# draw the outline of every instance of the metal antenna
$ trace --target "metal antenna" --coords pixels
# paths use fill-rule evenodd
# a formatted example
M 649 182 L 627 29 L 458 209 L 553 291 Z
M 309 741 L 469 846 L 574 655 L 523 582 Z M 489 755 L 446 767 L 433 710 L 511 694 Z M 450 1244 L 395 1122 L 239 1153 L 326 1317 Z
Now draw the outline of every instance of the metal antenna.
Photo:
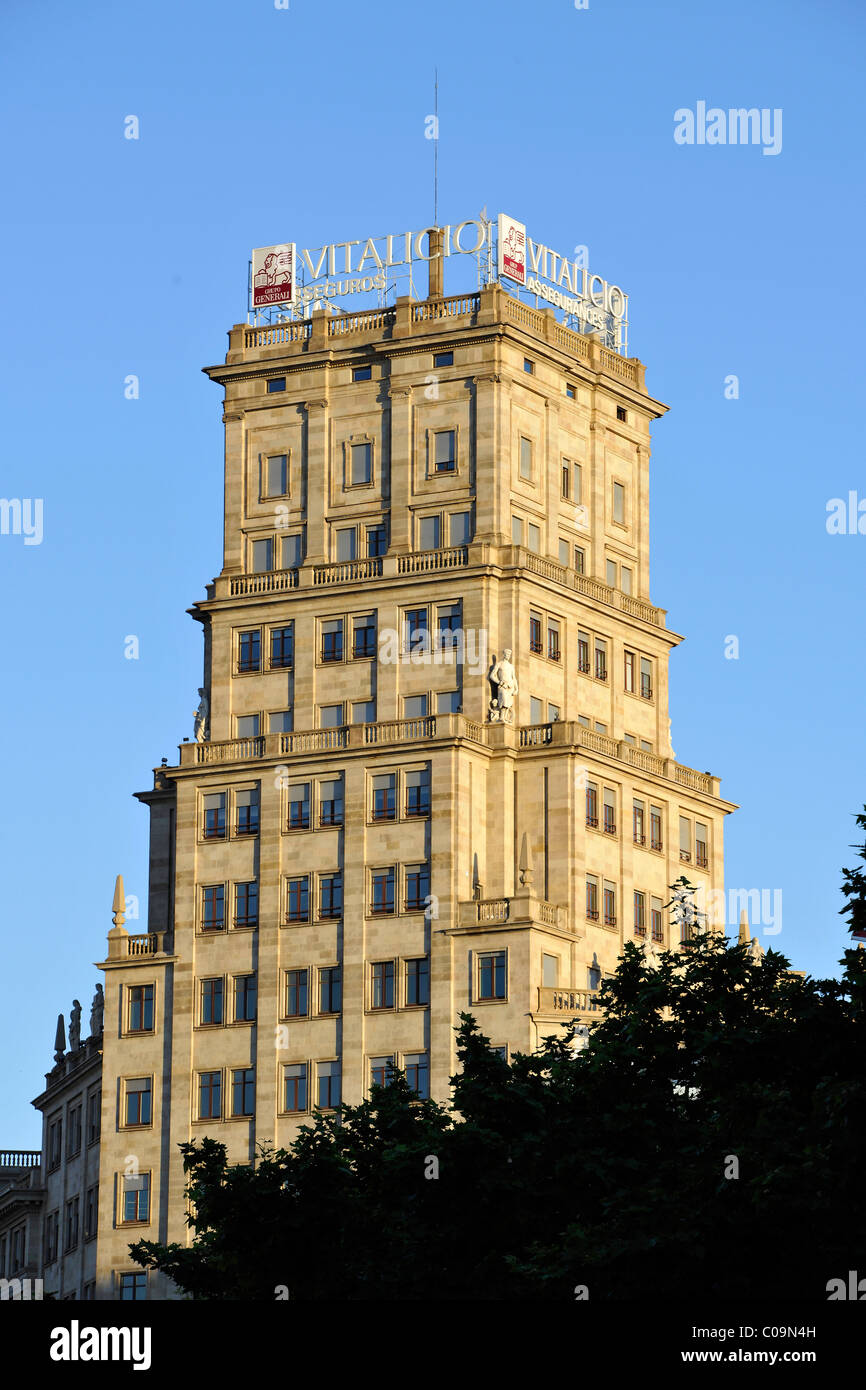
M 434 210 L 433 223 L 434 227 L 438 227 L 438 147 L 439 135 L 438 112 L 438 67 L 434 71 L 434 201 Z

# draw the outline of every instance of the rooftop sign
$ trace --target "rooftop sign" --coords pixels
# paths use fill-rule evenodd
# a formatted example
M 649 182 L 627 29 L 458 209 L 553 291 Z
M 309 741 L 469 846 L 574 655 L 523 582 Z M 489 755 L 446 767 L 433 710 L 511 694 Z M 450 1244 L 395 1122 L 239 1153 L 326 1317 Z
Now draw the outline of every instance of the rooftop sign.
M 622 290 L 580 264 L 528 236 L 525 225 L 502 213 L 496 219 L 478 218 L 444 226 L 336 242 L 298 251 L 294 243 L 258 248 L 252 252 L 251 311 L 280 305 L 295 313 L 307 314 L 311 306 L 337 298 L 377 292 L 381 303 L 388 288 L 388 272 L 398 267 L 407 267 L 439 257 L 430 233 L 441 232 L 441 256 L 470 256 L 478 258 L 481 284 L 497 278 L 509 282 L 576 319 L 579 331 L 599 330 L 619 352 L 627 351 L 627 297 Z

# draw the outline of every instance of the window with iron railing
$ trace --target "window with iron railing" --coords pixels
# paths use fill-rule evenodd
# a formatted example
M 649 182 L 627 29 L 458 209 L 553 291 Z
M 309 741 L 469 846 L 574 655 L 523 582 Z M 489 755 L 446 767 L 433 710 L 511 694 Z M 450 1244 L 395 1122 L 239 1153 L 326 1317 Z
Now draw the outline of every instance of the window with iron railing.
M 238 672 L 243 673 L 260 671 L 261 661 L 261 630 L 251 630 L 240 633 L 238 649 Z
M 652 850 L 661 851 L 663 848 L 662 829 L 662 820 L 661 811 L 655 808 L 651 808 L 650 825 L 650 842 Z
M 237 836 L 253 835 L 257 834 L 259 829 L 259 807 L 258 792 L 253 789 L 239 790 L 235 795 L 236 815 L 236 832 Z
M 642 936 L 646 936 L 646 898 L 644 893 L 639 891 L 634 891 L 634 931 L 635 935 Z
M 396 774 L 382 774 L 372 777 L 372 817 L 373 821 L 391 820 L 396 819 Z
M 595 829 L 598 825 L 598 811 L 597 788 L 594 784 L 587 784 L 586 791 L 586 825 Z
M 202 930 L 207 931 L 222 930 L 225 926 L 224 885 L 215 885 L 202 888 Z
M 376 915 L 390 914 L 394 912 L 395 892 L 395 872 L 392 868 L 373 870 L 371 874 L 371 893 L 370 908 L 371 914 Z
M 548 649 L 547 654 L 549 659 L 558 662 L 560 659 L 560 632 L 558 624 L 549 623 L 548 628 Z
M 604 892 L 604 919 L 605 925 L 612 926 L 616 926 L 616 906 L 615 889 L 609 885 L 605 885 Z
M 343 784 L 341 778 L 330 780 L 323 780 L 319 785 L 319 824 L 324 827 L 329 826 L 340 826 L 343 822 Z
M 235 927 L 244 928 L 256 927 L 258 923 L 258 885 L 256 881 L 235 884 L 235 902 L 234 923 Z
M 647 658 L 641 658 L 641 696 L 646 699 L 651 699 L 653 691 L 652 684 L 652 664 Z
M 306 829 L 310 828 L 310 784 L 296 784 L 288 788 L 288 829 L 293 830 Z
M 616 815 L 615 798 L 613 793 L 605 790 L 603 810 L 604 820 L 603 826 L 605 833 L 612 834 L 616 834 Z
M 426 771 L 409 771 L 405 775 L 406 809 L 406 817 L 426 817 L 430 810 L 430 794 L 429 777 Z
M 429 866 L 425 864 L 407 866 L 405 872 L 405 906 L 407 911 L 423 911 L 429 902 L 430 884 Z
M 704 868 L 708 868 L 708 842 L 707 827 L 700 823 L 696 823 L 695 832 L 695 847 L 696 863 L 698 867 Z
M 604 644 L 597 642 L 595 648 L 595 678 L 601 681 L 607 681 L 607 650 Z
M 588 875 L 586 882 L 586 916 L 588 920 L 597 921 L 599 917 L 598 902 L 598 888 L 597 879 Z
M 343 654 L 343 620 L 329 620 L 322 623 L 321 639 L 322 643 L 321 650 L 321 659 L 323 663 L 342 662 Z
M 633 842 L 639 845 L 644 845 L 646 841 L 645 828 L 645 814 L 643 804 L 635 802 L 633 808 Z
M 225 817 L 226 797 L 224 793 L 214 793 L 203 796 L 203 809 L 204 813 L 203 836 L 207 839 L 224 838 L 226 827 Z
M 293 630 L 292 626 L 271 629 L 270 662 L 271 669 L 284 669 L 292 666 L 293 658 Z
M 365 615 L 353 620 L 353 646 L 352 651 L 354 659 L 365 659 L 374 657 L 376 653 L 376 624 L 374 615 Z
M 530 652 L 534 654 L 541 654 L 543 650 L 542 639 L 542 627 L 541 618 L 534 616 L 530 616 L 530 638 L 529 642 L 530 648 Z
M 652 940 L 656 942 L 663 942 L 662 912 L 662 905 L 661 900 L 654 897 L 651 902 L 651 932 Z
M 323 876 L 320 881 L 320 916 L 324 919 L 336 919 L 342 915 L 342 883 L 341 874 Z

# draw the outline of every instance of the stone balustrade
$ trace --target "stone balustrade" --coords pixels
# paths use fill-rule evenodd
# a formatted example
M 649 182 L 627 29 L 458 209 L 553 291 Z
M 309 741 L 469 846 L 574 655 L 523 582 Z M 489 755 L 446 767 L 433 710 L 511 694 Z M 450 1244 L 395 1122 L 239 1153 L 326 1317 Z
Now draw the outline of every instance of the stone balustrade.
M 598 990 L 566 989 L 555 987 L 539 987 L 537 1011 L 542 1014 L 565 1013 L 572 1016 L 597 1016 L 602 1010 Z

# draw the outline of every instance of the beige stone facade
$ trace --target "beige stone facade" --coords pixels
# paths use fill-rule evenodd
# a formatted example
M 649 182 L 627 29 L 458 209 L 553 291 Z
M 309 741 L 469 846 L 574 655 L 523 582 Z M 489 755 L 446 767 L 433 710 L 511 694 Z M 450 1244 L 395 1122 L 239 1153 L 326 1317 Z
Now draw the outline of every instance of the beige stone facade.
M 225 391 L 225 543 L 223 569 L 191 613 L 203 625 L 209 736 L 181 745 L 179 765 L 156 770 L 154 790 L 139 794 L 152 811 L 148 934 L 111 933 L 106 988 L 99 1271 L 101 1297 L 116 1297 L 130 1239 L 186 1240 L 180 1142 L 210 1134 L 227 1144 L 231 1159 L 250 1162 L 259 1142 L 287 1144 L 318 1102 L 359 1101 L 391 1058 L 436 1099 L 447 1100 L 458 1013 L 471 1010 L 495 1046 L 526 1051 L 574 1017 L 592 1019 L 598 985 L 629 939 L 669 943 L 668 886 L 684 871 L 708 889 L 723 887 L 723 818 L 730 809 L 715 777 L 676 764 L 668 730 L 668 654 L 680 640 L 650 600 L 648 486 L 650 425 L 666 408 L 645 392 L 644 369 L 490 285 L 478 294 L 398 302 L 394 308 L 231 331 L 226 363 L 207 372 Z M 489 675 L 510 649 L 519 689 L 501 718 Z M 126 1125 L 128 1084 L 152 1079 L 149 1123 Z

